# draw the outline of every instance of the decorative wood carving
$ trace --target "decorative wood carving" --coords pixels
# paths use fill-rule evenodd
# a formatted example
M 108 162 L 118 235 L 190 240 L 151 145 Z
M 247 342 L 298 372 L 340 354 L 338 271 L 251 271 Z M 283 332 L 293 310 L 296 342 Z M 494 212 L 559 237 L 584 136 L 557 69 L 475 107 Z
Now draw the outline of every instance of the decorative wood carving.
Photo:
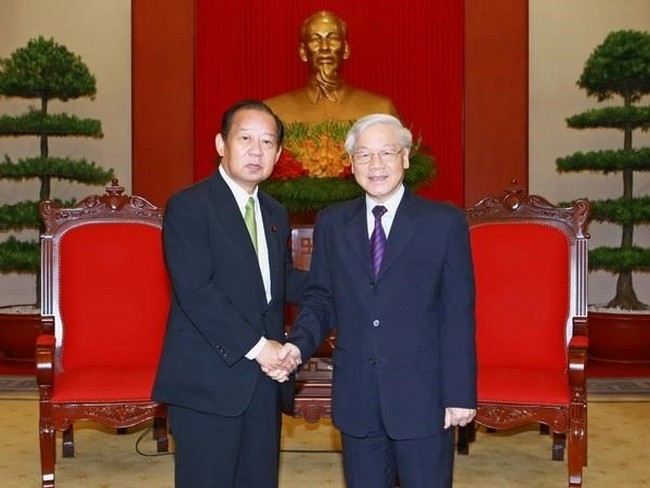
M 497 224 L 505 231 L 500 238 L 506 243 L 508 238 L 506 228 L 508 224 L 528 224 L 553 227 L 560 230 L 566 238 L 568 247 L 570 291 L 568 314 L 572 331 L 566 350 L 566 382 L 567 402 L 549 405 L 547 399 L 540 399 L 531 391 L 527 401 L 519 401 L 515 404 L 483 399 L 479 396 L 476 422 L 490 428 L 501 430 L 509 429 L 532 423 L 540 423 L 548 426 L 553 433 L 568 436 L 568 458 L 569 486 L 577 487 L 582 485 L 582 469 L 587 461 L 587 411 L 585 370 L 588 343 L 587 334 L 587 240 L 589 236 L 586 230 L 590 204 L 584 199 L 578 199 L 569 207 L 564 208 L 555 206 L 542 197 L 528 194 L 514 181 L 500 197 L 487 197 L 465 211 L 471 228 Z M 522 291 L 534 297 L 536 287 L 553 286 L 552 283 L 533 282 L 533 276 L 527 281 L 534 284 Z M 531 327 L 535 324 L 522 318 L 514 321 L 525 327 Z M 479 360 L 479 376 L 491 367 L 481 365 Z M 495 287 L 499 286 L 498 276 L 490 276 Z M 483 335 L 490 331 L 489 322 L 485 321 Z M 508 368 L 506 357 L 500 363 L 501 369 Z M 489 287 L 482 290 L 483 296 L 489 297 Z M 459 452 L 467 450 L 467 445 L 459 446 Z M 501 279 L 521 279 L 520 275 Z M 514 363 L 510 368 L 517 369 Z
M 119 211 L 119 218 L 123 219 L 127 216 L 131 216 L 146 223 L 150 221 L 155 225 L 161 221 L 163 209 L 155 206 L 140 196 L 123 195 L 124 187 L 118 185 L 118 180 L 114 179 L 110 186 L 106 187 L 106 195 L 91 195 L 78 202 L 75 207 L 67 208 L 61 208 L 53 200 L 46 200 L 40 204 L 40 213 L 46 228 L 46 237 L 58 231 L 59 227 L 64 224 L 70 225 L 79 219 L 92 219 L 111 220 Z
M 77 403 L 56 402 L 51 399 L 57 388 L 57 377 L 62 371 L 61 352 L 65 348 L 60 307 L 60 280 L 59 268 L 63 266 L 58 255 L 60 238 L 67 231 L 77 226 L 123 223 L 128 224 L 140 224 L 161 230 L 163 210 L 156 207 L 141 197 L 124 195 L 124 189 L 115 179 L 106 190 L 106 194 L 89 196 L 71 208 L 62 208 L 52 201 L 41 202 L 40 209 L 45 228 L 41 239 L 42 325 L 36 348 L 37 381 L 39 386 L 40 402 L 39 430 L 42 478 L 41 483 L 43 488 L 55 488 L 56 431 L 64 432 L 64 454 L 74 455 L 73 424 L 78 421 L 92 420 L 113 428 L 127 428 L 152 419 L 159 452 L 168 450 L 168 443 L 166 421 L 166 406 L 152 400 L 128 399 L 112 402 L 84 401 L 80 399 Z M 115 293 L 115 310 L 106 311 L 116 315 L 116 320 L 126 320 L 120 315 L 119 304 L 130 291 L 128 287 L 118 287 L 108 284 L 101 293 Z M 136 276 L 135 287 L 148 287 L 144 276 Z M 152 323 L 149 330 L 164 334 L 164 323 L 159 330 L 158 323 Z M 97 276 L 97 283 L 105 281 L 105 276 Z M 109 331 L 104 331 L 107 341 L 111 340 Z M 148 358 L 143 364 L 149 364 Z M 158 283 L 160 274 L 156 276 Z M 116 246 L 124 245 L 118 242 Z
M 565 232 L 570 232 L 579 238 L 588 238 L 589 236 L 586 232 L 586 228 L 589 211 L 589 204 L 587 200 L 581 199 L 574 201 L 571 207 L 557 207 L 541 196 L 526 194 L 524 189 L 514 180 L 500 197 L 486 197 L 474 206 L 466 209 L 466 215 L 471 225 L 475 225 L 479 222 L 486 223 L 509 219 L 510 212 L 520 221 L 525 222 L 527 218 L 536 221 L 548 221 L 548 223 L 562 228 L 566 228 Z

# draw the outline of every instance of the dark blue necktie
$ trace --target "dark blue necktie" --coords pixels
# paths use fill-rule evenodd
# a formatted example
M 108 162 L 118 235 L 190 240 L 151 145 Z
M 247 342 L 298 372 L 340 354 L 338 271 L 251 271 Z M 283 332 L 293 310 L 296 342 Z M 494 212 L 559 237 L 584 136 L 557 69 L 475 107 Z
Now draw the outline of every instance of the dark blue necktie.
M 381 221 L 382 216 L 388 211 L 384 206 L 378 205 L 373 208 L 372 212 L 375 218 L 374 229 L 370 238 L 370 245 L 371 257 L 373 266 L 374 276 L 376 278 L 378 277 L 386 245 L 386 241 L 387 239 Z

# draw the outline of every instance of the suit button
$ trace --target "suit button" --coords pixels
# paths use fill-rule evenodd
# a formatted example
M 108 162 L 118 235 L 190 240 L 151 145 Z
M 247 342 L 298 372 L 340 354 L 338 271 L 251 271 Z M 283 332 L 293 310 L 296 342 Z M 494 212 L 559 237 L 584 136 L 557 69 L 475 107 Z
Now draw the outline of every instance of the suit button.
M 369 359 L 369 363 L 372 365 L 376 365 L 376 359 L 374 357 L 370 357 Z
M 372 323 L 373 327 L 377 328 L 378 327 L 380 326 L 380 321 L 377 319 L 375 319 Z

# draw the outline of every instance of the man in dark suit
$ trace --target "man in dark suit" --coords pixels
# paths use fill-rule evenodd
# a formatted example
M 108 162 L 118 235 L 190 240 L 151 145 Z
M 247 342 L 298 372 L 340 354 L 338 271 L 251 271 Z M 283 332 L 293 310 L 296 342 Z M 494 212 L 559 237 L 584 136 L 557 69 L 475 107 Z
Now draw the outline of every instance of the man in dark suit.
M 278 353 L 284 341 L 283 312 L 286 297 L 295 302 L 301 293 L 305 275 L 293 269 L 287 244 L 290 232 L 287 212 L 279 203 L 258 190 L 258 184 L 268 178 L 281 152 L 284 128 L 278 117 L 261 101 L 242 101 L 223 114 L 220 133 L 216 137 L 216 147 L 221 158 L 220 167 L 211 177 L 177 193 L 168 201 L 163 222 L 163 236 L 165 257 L 171 279 L 173 297 L 162 355 L 152 397 L 169 405 L 170 424 L 176 447 L 175 484 L 177 488 L 231 487 L 276 488 L 278 484 L 278 460 L 280 429 L 280 400 L 291 401 L 293 393 L 290 383 L 279 385 L 261 371 L 278 367 Z
M 474 303 L 474 284 L 468 227 L 462 210 L 417 197 L 403 187 L 403 176 L 408 166 L 412 135 L 394 116 L 375 114 L 359 119 L 349 132 L 345 145 L 357 183 L 367 192 L 365 197 L 333 206 L 321 212 L 316 222 L 309 285 L 302 300 L 301 309 L 280 357 L 293 357 L 295 362 L 310 356 L 335 324 L 337 342 L 333 354 L 332 412 L 334 424 L 342 432 L 344 471 L 348 488 L 393 488 L 398 474 L 402 488 L 451 487 L 453 468 L 453 425 L 466 425 L 476 414 L 476 377 Z

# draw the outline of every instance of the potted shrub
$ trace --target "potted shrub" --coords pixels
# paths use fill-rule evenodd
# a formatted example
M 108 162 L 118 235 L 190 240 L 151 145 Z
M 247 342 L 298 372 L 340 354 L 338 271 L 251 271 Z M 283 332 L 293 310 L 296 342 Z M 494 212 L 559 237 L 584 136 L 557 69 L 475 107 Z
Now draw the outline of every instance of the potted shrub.
M 650 171 L 650 147 L 634 147 L 633 136 L 636 131 L 647 131 L 650 127 L 650 107 L 641 103 L 644 96 L 650 94 L 650 32 L 623 30 L 609 33 L 603 43 L 597 46 L 586 62 L 577 85 L 600 102 L 613 99 L 623 103 L 591 109 L 566 119 L 569 127 L 577 129 L 615 129 L 622 133 L 622 148 L 577 153 L 556 159 L 557 169 L 561 172 L 595 171 L 605 174 L 614 173 L 622 175 L 623 193 L 619 198 L 603 200 L 591 199 L 591 219 L 618 225 L 621 230 L 620 246 L 616 247 L 598 247 L 589 252 L 590 271 L 604 270 L 617 276 L 615 293 L 604 309 L 591 307 L 589 314 L 590 354 L 592 359 L 627 362 L 650 362 L 650 316 L 647 305 L 639 300 L 633 285 L 633 274 L 650 272 L 650 249 L 635 239 L 635 230 L 650 223 L 650 196 L 635 194 L 634 175 L 638 172 Z
M 0 274 L 14 273 L 33 274 L 35 278 L 36 301 L 31 308 L 20 307 L 21 317 L 14 317 L 13 310 L 0 310 L 0 360 L 32 360 L 34 353 L 33 339 L 37 331 L 32 316 L 38 319 L 40 248 L 37 236 L 29 241 L 15 236 L 26 229 L 40 231 L 41 224 L 38 212 L 38 201 L 51 198 L 51 180 L 56 179 L 94 185 L 107 183 L 113 176 L 113 171 L 104 169 L 85 159 L 74 159 L 50 154 L 49 140 L 53 137 L 103 137 L 100 120 L 84 119 L 62 113 L 50 113 L 50 101 L 57 100 L 64 102 L 83 97 L 95 98 L 96 81 L 81 58 L 53 40 L 40 37 L 28 41 L 27 45 L 14 51 L 8 58 L 0 58 L 0 97 L 36 100 L 39 106 L 29 108 L 27 112 L 17 116 L 0 115 L 0 137 L 34 137 L 38 156 L 15 159 L 6 154 L 0 165 L 0 178 L 14 181 L 18 184 L 35 180 L 40 182 L 39 194 L 32 200 L 3 203 L 0 207 L 0 234 L 4 234 L 0 247 Z M 67 206 L 74 202 L 59 202 Z

